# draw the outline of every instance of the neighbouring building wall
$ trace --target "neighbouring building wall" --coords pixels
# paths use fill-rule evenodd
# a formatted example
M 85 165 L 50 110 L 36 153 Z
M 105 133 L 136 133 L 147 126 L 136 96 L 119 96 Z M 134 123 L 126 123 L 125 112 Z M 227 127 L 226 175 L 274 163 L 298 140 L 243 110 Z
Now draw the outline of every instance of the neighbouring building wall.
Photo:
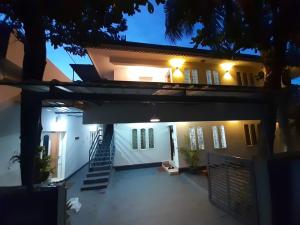
M 17 40 L 15 36 L 11 35 L 9 40 L 9 44 L 6 55 L 6 59 L 10 61 L 21 68 L 22 68 L 23 63 L 24 51 L 23 43 Z M 63 74 L 50 60 L 46 59 L 46 65 L 43 78 L 44 81 L 50 81 L 54 79 L 57 80 L 65 82 L 69 82 L 71 80 Z
M 64 151 L 62 154 L 62 164 L 64 173 L 62 179 L 67 178 L 88 162 L 89 158 L 89 151 L 90 145 L 91 131 L 94 131 L 95 125 L 82 125 L 82 117 L 77 117 L 65 115 L 61 115 L 55 114 L 55 112 L 44 109 L 42 114 L 43 132 L 64 132 L 66 137 Z
M 208 152 L 212 152 L 231 155 L 248 158 L 256 154 L 257 152 L 257 145 L 253 146 L 247 145 L 245 138 L 244 124 L 253 124 L 257 125 L 260 121 L 226 121 L 204 122 L 177 122 L 176 125 L 178 146 L 179 150 L 184 147 L 188 146 L 190 141 L 189 136 L 189 128 L 196 127 L 203 127 L 204 145 L 204 150 L 197 150 L 202 152 L 201 157 L 201 165 L 206 165 L 206 156 Z M 212 126 L 219 126 L 224 125 L 227 145 L 227 148 L 223 149 L 214 149 L 213 139 Z M 181 152 L 179 155 L 179 168 L 187 167 L 188 165 L 185 161 L 184 155 Z M 258 130 L 256 125 L 256 135 L 258 138 Z
M 20 108 L 19 103 L 17 103 L 19 92 L 18 88 L 14 88 L 5 86 L 1 86 L 0 89 L 0 186 L 14 186 L 22 184 L 21 183 L 19 163 L 10 164 L 9 162 L 11 157 L 15 154 L 19 154 L 20 144 L 20 119 L 19 121 L 20 113 Z
M 11 157 L 15 154 L 19 154 L 20 148 L 20 89 L 7 86 L 0 86 L 0 186 L 12 186 L 21 184 L 19 164 L 16 163 L 9 165 L 9 161 Z M 9 40 L 9 44 L 6 55 L 6 59 L 21 68 L 23 60 L 23 44 L 16 39 L 12 34 Z M 44 76 L 44 80 L 49 80 L 56 79 L 62 81 L 70 81 L 67 77 L 48 60 L 47 61 Z
M 140 164 L 148 163 L 161 162 L 165 160 L 170 160 L 171 156 L 170 149 L 170 144 L 168 123 L 133 123 L 131 124 L 115 124 L 114 127 L 115 149 L 116 147 L 114 162 L 114 166 L 120 166 Z M 137 138 L 138 148 L 133 150 L 132 143 L 132 132 L 133 128 L 137 130 Z M 154 138 L 154 148 L 149 148 L 149 140 L 148 138 L 149 128 L 153 128 Z M 141 149 L 141 129 L 146 129 L 146 149 Z

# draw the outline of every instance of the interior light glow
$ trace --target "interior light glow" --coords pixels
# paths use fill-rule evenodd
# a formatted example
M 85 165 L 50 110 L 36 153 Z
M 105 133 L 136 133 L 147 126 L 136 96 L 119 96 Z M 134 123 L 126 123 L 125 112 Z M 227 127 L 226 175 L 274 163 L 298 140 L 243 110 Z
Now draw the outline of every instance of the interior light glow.
M 234 65 L 233 63 L 223 63 L 219 65 L 221 66 L 221 68 L 227 72 L 229 72 Z
M 169 61 L 170 65 L 174 68 L 181 68 L 183 65 L 185 61 L 184 59 L 180 58 L 174 58 L 170 60 Z

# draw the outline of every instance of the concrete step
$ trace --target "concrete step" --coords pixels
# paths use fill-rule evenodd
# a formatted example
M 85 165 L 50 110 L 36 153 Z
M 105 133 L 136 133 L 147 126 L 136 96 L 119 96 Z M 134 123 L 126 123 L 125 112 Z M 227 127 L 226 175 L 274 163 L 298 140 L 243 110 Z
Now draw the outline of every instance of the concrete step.
M 91 166 L 94 167 L 106 165 L 110 165 L 111 163 L 111 161 L 106 160 L 108 161 L 106 161 L 98 160 L 97 161 L 93 161 L 91 162 Z
M 111 165 L 109 164 L 107 165 L 97 166 L 89 168 L 89 172 L 99 171 L 108 170 L 110 169 Z
M 91 160 L 96 161 L 107 161 L 112 159 L 108 156 L 101 156 L 99 157 L 95 157 Z
M 101 176 L 105 176 L 110 174 L 110 170 L 103 170 L 101 171 L 89 172 L 87 175 L 87 177 L 94 177 Z
M 108 185 L 108 183 L 103 183 L 99 184 L 92 184 L 84 185 L 81 187 L 81 191 L 93 190 L 97 190 L 106 189 Z
M 84 185 L 91 184 L 96 184 L 107 183 L 109 179 L 109 176 L 94 176 L 96 177 L 91 177 L 87 178 L 83 181 Z

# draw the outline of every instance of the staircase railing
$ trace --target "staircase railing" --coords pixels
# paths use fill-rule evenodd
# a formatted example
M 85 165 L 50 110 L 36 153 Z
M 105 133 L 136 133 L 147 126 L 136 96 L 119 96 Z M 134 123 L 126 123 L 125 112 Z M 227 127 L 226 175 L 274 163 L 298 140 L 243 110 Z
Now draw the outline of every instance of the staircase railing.
M 99 139 L 102 134 L 102 129 L 98 129 L 96 134 L 92 142 L 91 146 L 89 150 L 89 168 L 91 168 L 91 161 L 96 151 L 97 147 L 99 143 Z
M 112 167 L 113 165 L 114 153 L 115 149 L 114 140 L 114 134 L 112 134 L 111 140 L 109 148 L 110 153 L 109 151 L 110 155 L 109 157 L 111 164 Z

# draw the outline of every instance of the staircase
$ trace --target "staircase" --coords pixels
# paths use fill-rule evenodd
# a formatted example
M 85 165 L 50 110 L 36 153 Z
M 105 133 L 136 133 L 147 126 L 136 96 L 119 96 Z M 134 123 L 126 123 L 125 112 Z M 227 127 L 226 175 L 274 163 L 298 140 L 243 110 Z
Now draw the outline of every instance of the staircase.
M 89 154 L 89 169 L 86 177 L 81 188 L 81 191 L 94 190 L 104 190 L 107 188 L 112 167 L 113 163 L 114 153 L 113 127 L 112 124 L 106 126 L 105 134 L 104 135 L 103 141 L 100 140 L 100 136 L 97 131 L 97 133 L 91 146 Z

